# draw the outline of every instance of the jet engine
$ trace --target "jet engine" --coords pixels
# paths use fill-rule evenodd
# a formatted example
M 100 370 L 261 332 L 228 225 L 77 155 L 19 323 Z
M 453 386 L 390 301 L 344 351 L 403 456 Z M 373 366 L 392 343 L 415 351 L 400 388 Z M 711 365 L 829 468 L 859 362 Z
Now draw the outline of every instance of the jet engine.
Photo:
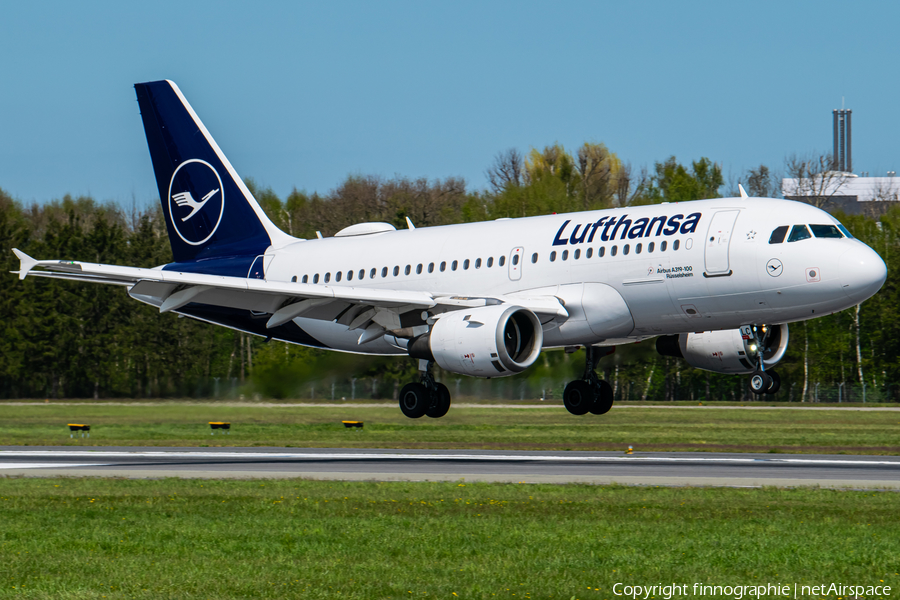
M 757 367 L 759 349 L 753 340 L 744 338 L 740 330 L 723 330 L 706 332 L 664 336 L 657 338 L 657 350 L 661 355 L 684 358 L 692 367 L 724 374 L 741 374 L 752 373 Z M 767 369 L 778 363 L 786 351 L 789 339 L 788 324 L 770 326 L 758 326 L 757 332 L 762 350 L 764 364 Z
M 480 377 L 500 377 L 514 375 L 534 364 L 542 348 L 543 332 L 540 321 L 533 312 L 520 306 L 501 304 L 470 309 L 464 309 L 442 314 L 433 325 L 430 332 L 411 341 L 408 346 L 409 356 L 435 361 L 442 369 L 456 373 Z

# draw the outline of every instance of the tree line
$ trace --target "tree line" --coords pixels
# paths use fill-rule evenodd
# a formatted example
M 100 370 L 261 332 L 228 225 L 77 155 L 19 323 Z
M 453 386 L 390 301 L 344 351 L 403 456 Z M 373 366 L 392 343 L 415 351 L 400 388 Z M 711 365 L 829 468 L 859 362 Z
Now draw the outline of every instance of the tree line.
M 139 303 L 114 287 L 29 277 L 23 282 L 8 274 L 0 292 L 3 334 L 0 340 L 0 398 L 206 397 L 240 394 L 270 397 L 346 396 L 391 398 L 402 384 L 416 376 L 414 360 L 346 355 L 273 342 L 173 315 Z M 634 169 L 602 144 L 585 143 L 572 154 L 558 144 L 524 153 L 514 149 L 498 153 L 486 171 L 487 189 L 470 190 L 462 178 L 436 179 L 351 175 L 326 194 L 292 191 L 285 199 L 248 179 L 247 184 L 271 219 L 285 231 L 300 238 L 331 235 L 344 227 L 363 221 L 383 221 L 404 228 L 407 217 L 422 227 L 514 217 L 718 197 L 725 186 L 727 195 L 736 195 L 736 180 L 726 183 L 720 166 L 706 157 L 685 165 L 671 157 L 648 168 Z M 895 273 L 900 254 L 900 210 L 889 209 L 878 215 L 838 216 L 853 234 L 877 250 L 888 264 L 888 279 L 883 289 L 860 307 L 791 326 L 791 345 L 778 369 L 784 383 L 777 398 L 796 401 L 814 399 L 821 385 L 857 396 L 864 382 L 870 399 L 898 399 L 900 327 Z M 0 261 L 6 273 L 19 269 L 13 246 L 37 258 L 57 258 L 146 267 L 158 266 L 173 260 L 159 203 L 143 210 L 71 195 L 45 204 L 24 204 L 0 189 Z M 621 399 L 749 399 L 744 378 L 718 375 L 692 369 L 682 360 L 656 355 L 651 342 L 623 347 L 599 364 Z M 513 378 L 485 383 L 456 383 L 475 390 L 517 398 L 556 392 L 581 371 L 580 353 L 545 352 L 534 367 Z M 776 196 L 773 172 L 762 165 L 739 178 L 751 195 Z

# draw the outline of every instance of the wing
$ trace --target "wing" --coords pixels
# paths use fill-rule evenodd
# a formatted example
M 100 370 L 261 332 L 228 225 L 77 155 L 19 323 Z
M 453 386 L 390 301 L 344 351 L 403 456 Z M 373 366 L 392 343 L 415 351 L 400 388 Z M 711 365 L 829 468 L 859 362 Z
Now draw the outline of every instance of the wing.
M 427 292 L 366 287 L 336 286 L 212 275 L 81 262 L 56 260 L 39 261 L 14 248 L 14 252 L 20 260 L 20 270 L 14 272 L 21 280 L 29 275 L 59 279 L 124 286 L 132 298 L 159 308 L 161 313 L 175 311 L 192 303 L 248 310 L 271 315 L 265 327 L 272 329 L 301 316 L 339 322 L 352 330 L 363 329 L 359 343 L 363 344 L 386 332 L 395 332 L 405 329 L 402 316 L 427 310 L 438 313 L 493 304 L 509 303 L 531 309 L 546 323 L 555 319 L 566 319 L 568 315 L 558 298 L 550 296 L 484 297 L 480 296 L 446 295 L 437 296 Z

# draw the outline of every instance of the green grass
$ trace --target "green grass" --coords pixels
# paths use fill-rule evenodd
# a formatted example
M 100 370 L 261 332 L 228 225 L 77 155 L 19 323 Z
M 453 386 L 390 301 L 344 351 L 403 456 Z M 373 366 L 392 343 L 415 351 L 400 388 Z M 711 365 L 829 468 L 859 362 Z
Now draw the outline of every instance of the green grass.
M 138 403 L 117 405 L 106 403 L 17 405 L 0 403 L 0 443 L 13 445 L 280 446 L 307 447 L 446 448 L 561 450 L 624 450 L 630 444 L 638 451 L 665 450 L 811 453 L 900 454 L 900 413 L 826 410 L 735 410 L 615 407 L 608 415 L 574 417 L 559 405 L 536 408 L 454 407 L 445 418 L 409 420 L 394 406 L 271 407 L 206 403 L 185 404 L 172 402 L 154 405 Z M 70 438 L 66 423 L 87 423 L 93 425 L 90 439 Z M 210 435 L 208 421 L 231 421 L 231 435 Z M 363 420 L 366 426 L 361 430 L 346 430 L 340 420 Z
M 617 582 L 646 585 L 674 582 L 739 585 L 839 582 L 868 585 L 884 583 L 900 590 L 900 521 L 896 516 L 898 494 L 814 489 L 721 489 L 431 483 L 353 483 L 294 480 L 254 481 L 67 479 L 22 479 L 0 479 L 0 598 L 506 598 L 612 599 L 611 586 Z

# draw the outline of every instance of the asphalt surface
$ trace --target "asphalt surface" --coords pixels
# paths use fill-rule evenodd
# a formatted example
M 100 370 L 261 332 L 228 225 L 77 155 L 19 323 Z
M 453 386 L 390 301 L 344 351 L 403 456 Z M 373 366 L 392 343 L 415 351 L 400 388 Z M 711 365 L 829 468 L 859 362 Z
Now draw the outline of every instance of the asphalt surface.
M 678 453 L 556 452 L 529 451 L 336 449 L 261 448 L 183 448 L 127 447 L 80 448 L 65 447 L 0 447 L 0 476 L 54 477 L 59 476 L 87 476 L 140 478 L 304 478 L 329 480 L 414 481 L 487 481 L 496 482 L 620 484 L 682 486 L 777 486 L 782 487 L 813 486 L 837 488 L 900 489 L 900 457 L 829 455 L 793 455 L 705 453 Z

